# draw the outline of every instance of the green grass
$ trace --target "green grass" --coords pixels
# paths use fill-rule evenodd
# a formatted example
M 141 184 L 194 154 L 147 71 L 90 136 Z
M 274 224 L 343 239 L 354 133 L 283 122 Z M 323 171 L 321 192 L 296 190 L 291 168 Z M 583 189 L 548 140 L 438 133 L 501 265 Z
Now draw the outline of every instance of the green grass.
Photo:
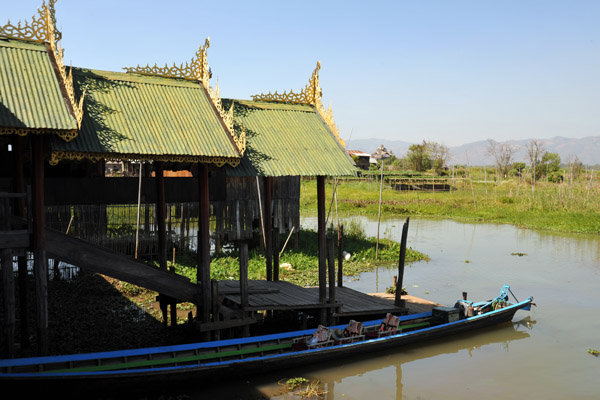
M 382 216 L 387 217 L 399 217 L 416 216 L 436 218 L 448 218 L 464 221 L 507 223 L 526 228 L 564 232 L 600 233 L 600 189 L 597 183 L 583 181 L 572 184 L 562 184 L 543 182 L 537 183 L 534 196 L 528 182 L 517 178 L 505 180 L 495 183 L 488 174 L 488 182 L 474 181 L 472 188 L 469 180 L 464 180 L 455 186 L 455 190 L 444 192 L 395 191 L 388 185 L 384 185 L 382 200 Z M 337 187 L 338 210 L 341 216 L 363 215 L 373 217 L 378 216 L 379 190 L 379 182 L 349 180 L 340 182 Z M 301 213 L 316 212 L 316 181 L 303 180 L 301 191 Z M 333 180 L 329 180 L 326 189 L 326 203 L 329 207 L 333 189 Z
M 378 255 L 378 261 L 375 261 L 375 253 L 376 239 L 366 237 L 360 227 L 356 227 L 344 236 L 344 250 L 352 254 L 351 260 L 343 262 L 344 276 L 354 276 L 364 272 L 374 270 L 377 265 L 397 263 L 400 251 L 400 244 L 388 239 L 380 239 Z M 317 247 L 318 239 L 316 232 L 303 229 L 300 233 L 298 246 L 296 249 L 290 243 L 280 258 L 280 264 L 289 264 L 289 268 L 281 267 L 279 273 L 280 279 L 304 286 L 318 286 L 318 251 Z M 236 251 L 226 254 L 218 254 L 211 259 L 211 278 L 219 280 L 239 279 L 239 255 Z M 249 254 L 248 279 L 266 279 L 266 260 L 263 252 L 254 248 Z M 196 263 L 194 259 L 180 259 L 174 264 L 176 272 L 189 278 L 192 282 L 196 282 Z M 412 249 L 407 249 L 406 258 L 407 263 L 423 260 L 429 260 L 428 256 Z M 282 235 L 282 243 L 285 238 Z

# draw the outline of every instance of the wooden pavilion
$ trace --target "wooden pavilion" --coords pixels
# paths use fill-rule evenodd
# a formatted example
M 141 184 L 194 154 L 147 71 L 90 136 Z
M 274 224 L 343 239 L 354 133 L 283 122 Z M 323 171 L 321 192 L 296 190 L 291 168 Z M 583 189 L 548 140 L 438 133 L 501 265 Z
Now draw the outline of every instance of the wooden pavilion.
M 3 340 L 8 356 L 13 356 L 16 316 L 12 257 L 19 256 L 19 279 L 22 295 L 27 275 L 26 251 L 34 252 L 38 322 L 38 353 L 45 354 L 48 348 L 47 292 L 48 256 L 159 292 L 165 321 L 169 304 L 173 324 L 176 301 L 191 301 L 198 305 L 199 330 L 206 332 L 254 322 L 250 317 L 226 324 L 219 321 L 213 293 L 221 293 L 245 312 L 284 309 L 319 309 L 321 322 L 341 311 L 335 296 L 335 265 L 329 261 L 329 297 L 327 293 L 327 258 L 325 227 L 325 177 L 355 175 L 357 171 L 343 144 L 331 113 L 322 106 L 318 64 L 307 86 L 300 93 L 288 92 L 253 96 L 253 100 L 221 100 L 218 88 L 212 89 L 207 58 L 208 38 L 188 64 L 162 68 L 155 66 L 127 68 L 125 73 L 78 68 L 68 72 L 63 64 L 53 0 L 39 8 L 38 18 L 22 27 L 9 24 L 0 28 L 0 156 L 0 223 L 0 245 L 3 282 L 4 326 Z M 52 206 L 139 204 L 141 194 L 156 205 L 158 269 L 97 245 L 48 228 L 45 219 Z M 280 289 L 258 287 L 263 283 L 247 281 L 247 247 L 257 215 L 263 222 L 267 282 L 279 282 L 277 252 L 273 252 L 274 232 L 298 230 L 299 178 L 305 176 L 316 177 L 318 192 L 319 287 L 292 294 L 298 287 L 283 293 Z M 167 270 L 167 258 L 165 204 L 173 201 L 194 202 L 198 211 L 197 286 Z M 217 220 L 216 232 L 240 244 L 240 282 L 210 283 L 210 203 Z M 107 178 L 103 167 L 108 160 L 139 163 L 139 178 Z M 165 169 L 194 171 L 192 178 L 164 178 Z M 359 299 L 359 295 L 340 289 L 340 297 Z M 30 204 L 26 205 L 28 181 L 33 189 Z M 385 312 L 375 302 L 369 312 Z M 26 336 L 29 328 L 21 324 L 21 333 Z M 28 299 L 20 298 L 20 312 Z M 360 315 L 360 307 L 346 314 Z M 257 199 L 249 199 L 248 193 L 257 193 Z M 142 179 L 142 163 L 147 177 Z M 267 302 L 252 305 L 253 300 Z

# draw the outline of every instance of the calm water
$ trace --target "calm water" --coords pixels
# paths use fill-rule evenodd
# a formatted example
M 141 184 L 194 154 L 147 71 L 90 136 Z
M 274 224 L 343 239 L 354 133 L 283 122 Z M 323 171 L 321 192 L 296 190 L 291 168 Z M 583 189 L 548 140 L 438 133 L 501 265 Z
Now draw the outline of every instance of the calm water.
M 410 220 L 408 246 L 430 255 L 432 261 L 415 263 L 406 269 L 404 285 L 409 293 L 444 304 L 452 304 L 467 290 L 470 300 L 482 300 L 497 296 L 503 284 L 509 284 L 519 301 L 531 295 L 537 305 L 531 312 L 519 311 L 511 323 L 465 336 L 432 341 L 418 345 L 296 370 L 289 370 L 244 381 L 235 390 L 231 398 L 252 398 L 258 393 L 268 396 L 276 396 L 279 380 L 299 376 L 317 379 L 325 383 L 326 399 L 593 399 L 600 399 L 600 359 L 587 353 L 588 349 L 600 349 L 600 236 L 553 234 L 519 229 L 509 225 L 465 224 L 450 221 Z M 378 271 L 361 275 L 358 280 L 348 280 L 347 286 L 369 293 L 380 291 L 391 285 L 395 268 L 380 267 Z M 399 241 L 404 220 L 388 220 L 382 223 L 380 237 L 386 236 Z M 376 236 L 377 222 L 363 218 L 361 222 L 370 236 Z M 314 226 L 314 219 L 305 219 L 302 226 Z M 204 392 L 204 398 L 211 398 L 211 394 Z M 221 390 L 218 397 L 228 396 Z M 526 253 L 521 257 L 510 253 Z

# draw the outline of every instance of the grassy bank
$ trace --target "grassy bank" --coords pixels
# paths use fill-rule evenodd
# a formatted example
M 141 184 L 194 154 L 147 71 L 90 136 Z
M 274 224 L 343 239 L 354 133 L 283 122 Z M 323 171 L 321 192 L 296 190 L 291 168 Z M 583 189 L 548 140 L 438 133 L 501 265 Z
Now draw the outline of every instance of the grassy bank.
M 444 192 L 398 191 L 384 184 L 382 196 L 382 216 L 387 217 L 397 217 L 416 216 L 442 218 L 449 218 L 457 220 L 514 224 L 520 227 L 565 232 L 600 233 L 600 189 L 597 183 L 582 181 L 571 184 L 564 183 L 538 182 L 533 193 L 530 183 L 523 179 L 514 178 L 495 182 L 488 177 L 489 181 L 464 179 L 453 183 L 454 190 Z M 338 211 L 342 216 L 361 215 L 378 217 L 379 185 L 377 181 L 344 180 L 337 184 Z M 301 212 L 313 212 L 316 208 L 316 181 L 304 180 L 301 185 Z M 333 180 L 329 179 L 326 188 L 327 204 L 329 208 L 333 191 Z
M 344 239 L 344 250 L 350 254 L 350 259 L 343 262 L 343 271 L 345 276 L 354 276 L 364 272 L 374 270 L 377 265 L 388 263 L 397 263 L 400 250 L 400 244 L 385 238 L 380 239 L 377 262 L 375 261 L 376 243 L 376 238 L 367 238 L 362 227 L 352 222 L 345 232 Z M 302 286 L 318 286 L 318 251 L 317 247 L 318 239 L 316 231 L 302 230 L 299 235 L 298 246 L 290 244 L 280 256 L 280 279 Z M 220 280 L 239 279 L 239 255 L 236 250 L 226 254 L 219 254 L 211 259 L 211 278 Z M 258 249 L 254 249 L 249 252 L 249 279 L 266 279 L 266 260 L 263 252 Z M 182 259 L 175 264 L 176 273 L 186 276 L 194 282 L 196 281 L 196 274 L 195 261 Z M 430 260 L 428 256 L 408 247 L 406 255 L 406 262 L 413 262 L 423 260 Z M 281 244 L 287 239 L 282 236 Z

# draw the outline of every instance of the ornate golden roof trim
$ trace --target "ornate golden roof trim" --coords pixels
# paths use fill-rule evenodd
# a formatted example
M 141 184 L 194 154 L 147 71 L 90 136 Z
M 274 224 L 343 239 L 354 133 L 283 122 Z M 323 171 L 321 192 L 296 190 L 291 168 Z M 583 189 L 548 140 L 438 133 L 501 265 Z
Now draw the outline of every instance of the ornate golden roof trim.
M 144 67 L 127 67 L 123 68 L 126 72 L 152 76 L 159 76 L 169 78 L 179 78 L 187 80 L 200 81 L 207 92 L 213 104 L 217 110 L 230 134 L 241 156 L 244 154 L 246 145 L 245 130 L 242 128 L 240 135 L 235 135 L 233 113 L 233 104 L 229 111 L 225 111 L 222 105 L 218 83 L 215 89 L 210 88 L 210 80 L 211 74 L 207 59 L 207 51 L 210 46 L 210 38 L 205 38 L 205 44 L 200 46 L 195 56 L 189 63 L 187 62 L 178 66 L 174 63 L 172 67 L 165 65 L 165 67 L 152 66 L 148 65 Z
M 21 136 L 26 136 L 30 134 L 55 134 L 67 142 L 73 140 L 78 134 L 78 130 L 57 130 L 51 129 L 29 128 L 0 128 L 0 135 L 11 135 L 13 134 Z
M 102 160 L 128 160 L 151 161 L 173 162 L 182 163 L 201 163 L 214 164 L 218 167 L 228 164 L 235 168 L 239 163 L 239 158 L 218 157 L 200 156 L 166 155 L 144 155 L 128 153 L 119 154 L 113 153 L 92 153 L 82 152 L 60 151 L 52 151 L 49 161 L 50 165 L 56 165 L 63 160 L 68 160 L 79 161 L 86 159 L 95 162 Z
M 20 20 L 17 26 L 12 25 L 9 20 L 7 25 L 0 26 L 0 35 L 15 39 L 36 41 L 42 43 L 48 43 L 57 66 L 57 70 L 65 92 L 71 112 L 77 123 L 77 127 L 80 128 L 83 115 L 83 104 L 84 94 L 76 102 L 71 71 L 67 74 L 63 59 L 64 51 L 58 43 L 62 37 L 62 33 L 56 29 L 56 21 L 54 4 L 58 0 L 48 0 L 48 5 L 44 0 L 41 7 L 37 11 L 39 17 L 32 16 L 31 24 L 26 22 L 22 25 Z
M 207 50 L 210 45 L 210 38 L 206 38 L 204 46 L 201 45 L 196 53 L 196 57 L 191 59 L 189 63 L 187 62 L 178 66 L 174 63 L 172 67 L 166 65 L 163 67 L 158 67 L 157 64 L 153 66 L 148 65 L 144 67 L 136 66 L 138 67 L 127 67 L 123 68 L 126 72 L 154 76 L 160 76 L 170 78 L 180 78 L 188 80 L 207 82 L 210 77 L 210 71 L 207 60 Z
M 36 41 L 37 42 L 49 42 L 51 37 L 58 41 L 63 35 L 55 28 L 56 22 L 54 5 L 57 0 L 49 0 L 47 6 L 44 0 L 42 6 L 37 10 L 38 16 L 33 15 L 30 24 L 26 20 L 22 27 L 20 20 L 17 26 L 11 24 L 9 19 L 7 24 L 0 27 L 0 35 L 10 38 Z
M 308 83 L 300 93 L 296 93 L 291 90 L 282 94 L 269 92 L 268 94 L 252 95 L 251 98 L 256 101 L 279 102 L 297 104 L 308 104 L 314 106 L 319 115 L 320 115 L 341 144 L 345 149 L 345 143 L 341 138 L 333 117 L 331 106 L 326 110 L 322 103 L 322 90 L 319 84 L 319 72 L 321 65 L 319 60 L 315 69 Z

